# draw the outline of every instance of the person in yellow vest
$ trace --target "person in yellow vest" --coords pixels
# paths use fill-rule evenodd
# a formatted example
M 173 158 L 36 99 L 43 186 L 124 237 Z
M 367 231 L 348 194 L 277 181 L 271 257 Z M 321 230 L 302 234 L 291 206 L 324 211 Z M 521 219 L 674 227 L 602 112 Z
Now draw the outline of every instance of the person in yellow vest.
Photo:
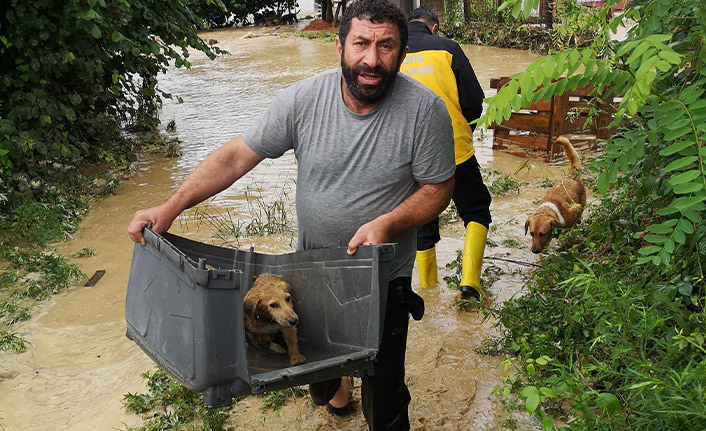
M 464 299 L 485 296 L 480 281 L 482 263 L 488 228 L 491 222 L 490 206 L 491 196 L 483 181 L 473 147 L 473 125 L 468 124 L 481 116 L 484 93 L 467 57 L 457 43 L 449 39 L 435 35 L 439 27 L 439 20 L 433 9 L 423 6 L 408 14 L 409 29 L 408 52 L 399 71 L 422 83 L 441 97 L 445 103 L 453 124 L 456 173 L 453 201 L 466 228 L 462 263 L 461 292 Z M 431 287 L 437 283 L 436 243 L 440 240 L 438 218 L 417 230 L 417 248 L 416 261 L 422 287 Z

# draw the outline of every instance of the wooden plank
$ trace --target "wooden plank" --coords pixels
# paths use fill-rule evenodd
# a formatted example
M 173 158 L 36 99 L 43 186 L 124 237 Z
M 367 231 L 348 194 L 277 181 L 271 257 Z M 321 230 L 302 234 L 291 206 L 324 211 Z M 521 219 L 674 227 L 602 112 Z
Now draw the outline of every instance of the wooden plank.
M 84 285 L 84 288 L 91 288 L 95 286 L 105 273 L 105 270 L 97 270 L 93 275 Z
M 547 135 L 539 136 L 529 136 L 511 135 L 505 138 L 498 138 L 498 142 L 499 146 L 508 146 L 512 145 L 519 146 L 525 148 L 537 149 L 541 151 L 546 152 L 547 148 Z
M 515 129 L 546 134 L 549 126 L 550 116 L 550 112 L 544 112 L 540 113 L 513 113 L 508 120 L 504 120 L 501 124 L 500 127 L 511 129 Z

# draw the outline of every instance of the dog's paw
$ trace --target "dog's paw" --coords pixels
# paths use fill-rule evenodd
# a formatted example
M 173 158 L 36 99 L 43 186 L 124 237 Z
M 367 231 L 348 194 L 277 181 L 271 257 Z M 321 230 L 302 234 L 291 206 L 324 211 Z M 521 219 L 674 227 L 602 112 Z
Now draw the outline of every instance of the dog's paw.
M 270 343 L 269 349 L 274 352 L 277 353 L 282 354 L 287 353 L 287 351 L 284 347 L 274 341 Z
M 298 353 L 297 353 L 290 356 L 289 361 L 290 366 L 301 364 L 305 362 L 306 358 L 302 355 Z

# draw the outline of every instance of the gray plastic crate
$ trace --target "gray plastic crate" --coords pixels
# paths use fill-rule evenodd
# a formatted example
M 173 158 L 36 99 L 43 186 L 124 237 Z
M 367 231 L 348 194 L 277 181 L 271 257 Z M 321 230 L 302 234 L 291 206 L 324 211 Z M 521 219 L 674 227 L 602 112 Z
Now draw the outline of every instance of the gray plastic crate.
M 146 228 L 143 233 L 147 245 L 135 244 L 126 297 L 127 336 L 168 373 L 190 389 L 203 393 L 205 403 L 210 407 L 227 406 L 235 396 L 313 383 L 346 375 L 371 375 L 383 327 L 389 266 L 395 252 L 394 244 L 360 247 L 355 255 L 348 255 L 345 247 L 310 250 L 280 255 L 269 255 L 208 245 L 170 234 L 161 236 Z M 295 310 L 299 316 L 298 332 L 300 352 L 307 358 L 306 363 L 289 367 L 287 355 L 260 351 L 246 344 L 243 310 L 243 299 L 257 275 L 266 272 L 280 274 L 293 286 L 296 294 Z

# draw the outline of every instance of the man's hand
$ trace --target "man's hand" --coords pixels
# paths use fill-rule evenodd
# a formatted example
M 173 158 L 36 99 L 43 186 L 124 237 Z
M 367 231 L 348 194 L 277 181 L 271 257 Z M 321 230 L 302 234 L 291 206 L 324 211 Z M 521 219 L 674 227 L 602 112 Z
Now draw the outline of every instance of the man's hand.
M 144 227 L 150 222 L 152 222 L 152 230 L 160 234 L 166 232 L 170 227 L 175 217 L 168 209 L 165 203 L 158 206 L 142 210 L 137 211 L 134 216 L 128 227 L 128 235 L 133 242 L 145 245 L 145 241 L 142 232 Z
M 389 228 L 385 221 L 385 214 L 361 226 L 348 243 L 348 254 L 353 255 L 357 250 L 358 246 L 380 244 L 389 242 L 390 236 L 388 232 Z
M 358 246 L 380 244 L 389 242 L 390 238 L 400 232 L 410 230 L 423 225 L 438 216 L 448 205 L 452 197 L 454 185 L 454 176 L 443 182 L 435 184 L 420 184 L 419 189 L 391 211 L 361 226 L 349 242 L 348 247 L 348 254 L 355 254 Z

